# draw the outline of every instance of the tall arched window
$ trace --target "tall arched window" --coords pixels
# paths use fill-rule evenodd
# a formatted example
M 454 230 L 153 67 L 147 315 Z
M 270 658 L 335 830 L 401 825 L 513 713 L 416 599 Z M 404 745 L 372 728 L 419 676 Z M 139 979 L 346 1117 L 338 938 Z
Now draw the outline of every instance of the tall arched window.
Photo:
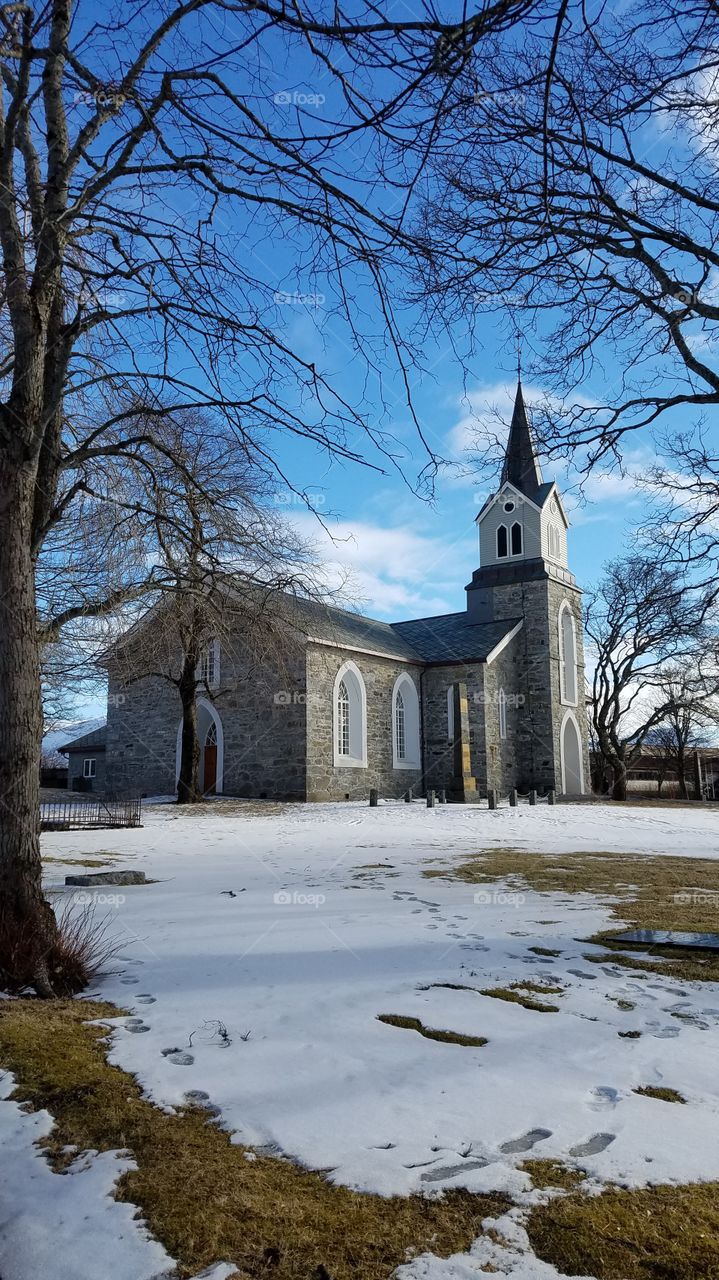
M 340 668 L 335 679 L 333 697 L 334 767 L 367 767 L 366 692 L 363 678 L 354 662 L 347 662 Z
M 555 525 L 550 525 L 548 531 L 548 546 L 550 558 L 559 559 L 561 554 L 561 544 L 559 530 Z
M 506 525 L 502 524 L 497 528 L 497 558 L 504 558 L 508 556 L 508 531 Z
M 455 731 L 454 726 L 454 685 L 450 685 L 447 690 L 447 736 L 449 742 L 454 742 Z
M 565 601 L 561 605 L 558 617 L 560 672 L 560 695 L 563 703 L 572 706 L 577 705 L 577 655 L 575 621 L 569 602 Z
M 511 552 L 513 556 L 522 554 L 522 525 L 518 522 L 513 522 L 511 529 Z
M 421 765 L 420 730 L 419 701 L 415 684 L 408 674 L 404 673 L 398 677 L 394 687 L 392 703 L 393 757 L 393 767 L 397 769 L 418 769 Z

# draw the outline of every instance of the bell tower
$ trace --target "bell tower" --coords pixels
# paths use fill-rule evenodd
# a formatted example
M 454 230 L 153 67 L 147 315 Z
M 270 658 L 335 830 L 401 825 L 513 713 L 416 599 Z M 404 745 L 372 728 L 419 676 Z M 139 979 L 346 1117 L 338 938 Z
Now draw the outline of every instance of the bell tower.
M 556 483 L 543 480 L 524 400 L 520 379 L 518 383 L 498 489 L 487 500 L 476 519 L 479 532 L 480 565 L 467 588 L 467 621 L 481 625 L 510 619 L 522 625 L 514 643 L 513 693 L 520 701 L 522 713 L 517 722 L 516 763 L 517 785 L 576 795 L 589 790 L 581 592 L 569 568 L 567 538 L 569 523 Z

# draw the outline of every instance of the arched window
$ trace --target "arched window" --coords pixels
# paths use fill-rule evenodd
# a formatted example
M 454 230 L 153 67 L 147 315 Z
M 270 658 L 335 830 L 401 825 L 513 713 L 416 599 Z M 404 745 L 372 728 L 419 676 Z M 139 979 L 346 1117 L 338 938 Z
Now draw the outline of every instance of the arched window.
M 454 728 L 454 686 L 450 685 L 447 690 L 447 736 L 449 742 L 454 742 L 455 731 Z
M 353 662 L 347 662 L 340 669 L 335 679 L 333 702 L 334 749 L 333 754 L 335 767 L 367 767 L 366 693 L 364 682 L 358 668 Z
M 522 554 L 522 525 L 518 522 L 513 522 L 511 529 L 511 552 L 513 556 Z
M 393 767 L 397 769 L 418 769 L 421 765 L 420 732 L 419 701 L 415 684 L 409 675 L 404 673 L 398 677 L 394 687 L 392 703 L 393 755 Z
M 202 681 L 209 689 L 216 688 L 219 683 L 220 675 L 220 652 L 218 639 L 211 639 L 208 644 L 201 658 L 196 674 L 198 679 Z
M 561 546 L 559 530 L 555 525 L 550 525 L 548 532 L 548 546 L 550 558 L 559 559 L 561 554 Z
M 497 530 L 497 558 L 505 558 L 508 554 L 508 531 L 506 525 L 500 524 Z
M 577 655 L 575 621 L 569 602 L 565 601 L 561 605 L 558 618 L 560 670 L 560 696 L 563 703 L 573 706 L 577 704 Z
M 506 739 L 507 735 L 507 702 L 504 690 L 500 687 L 498 700 L 499 714 L 499 733 L 500 739 Z

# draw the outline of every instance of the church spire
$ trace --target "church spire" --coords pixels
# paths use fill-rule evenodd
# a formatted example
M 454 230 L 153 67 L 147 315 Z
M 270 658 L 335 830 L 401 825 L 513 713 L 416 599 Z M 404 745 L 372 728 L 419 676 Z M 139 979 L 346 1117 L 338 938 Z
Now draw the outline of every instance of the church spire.
M 533 499 L 542 483 L 542 474 L 537 459 L 525 408 L 520 377 L 518 378 L 517 389 L 501 478 L 501 485 L 508 481 L 527 497 Z

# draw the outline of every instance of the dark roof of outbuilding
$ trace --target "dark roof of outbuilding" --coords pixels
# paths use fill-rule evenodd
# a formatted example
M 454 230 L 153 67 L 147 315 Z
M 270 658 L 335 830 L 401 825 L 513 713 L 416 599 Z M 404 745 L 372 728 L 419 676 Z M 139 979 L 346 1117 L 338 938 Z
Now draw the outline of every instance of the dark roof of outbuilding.
M 106 726 L 103 725 L 57 748 L 62 754 L 73 751 L 96 750 L 94 751 L 105 750 L 106 742 Z
M 519 624 L 519 618 L 481 623 L 471 623 L 464 612 L 393 624 L 393 629 L 403 636 L 421 656 L 425 663 L 440 664 L 468 661 L 486 661 L 498 644 L 505 640 Z

